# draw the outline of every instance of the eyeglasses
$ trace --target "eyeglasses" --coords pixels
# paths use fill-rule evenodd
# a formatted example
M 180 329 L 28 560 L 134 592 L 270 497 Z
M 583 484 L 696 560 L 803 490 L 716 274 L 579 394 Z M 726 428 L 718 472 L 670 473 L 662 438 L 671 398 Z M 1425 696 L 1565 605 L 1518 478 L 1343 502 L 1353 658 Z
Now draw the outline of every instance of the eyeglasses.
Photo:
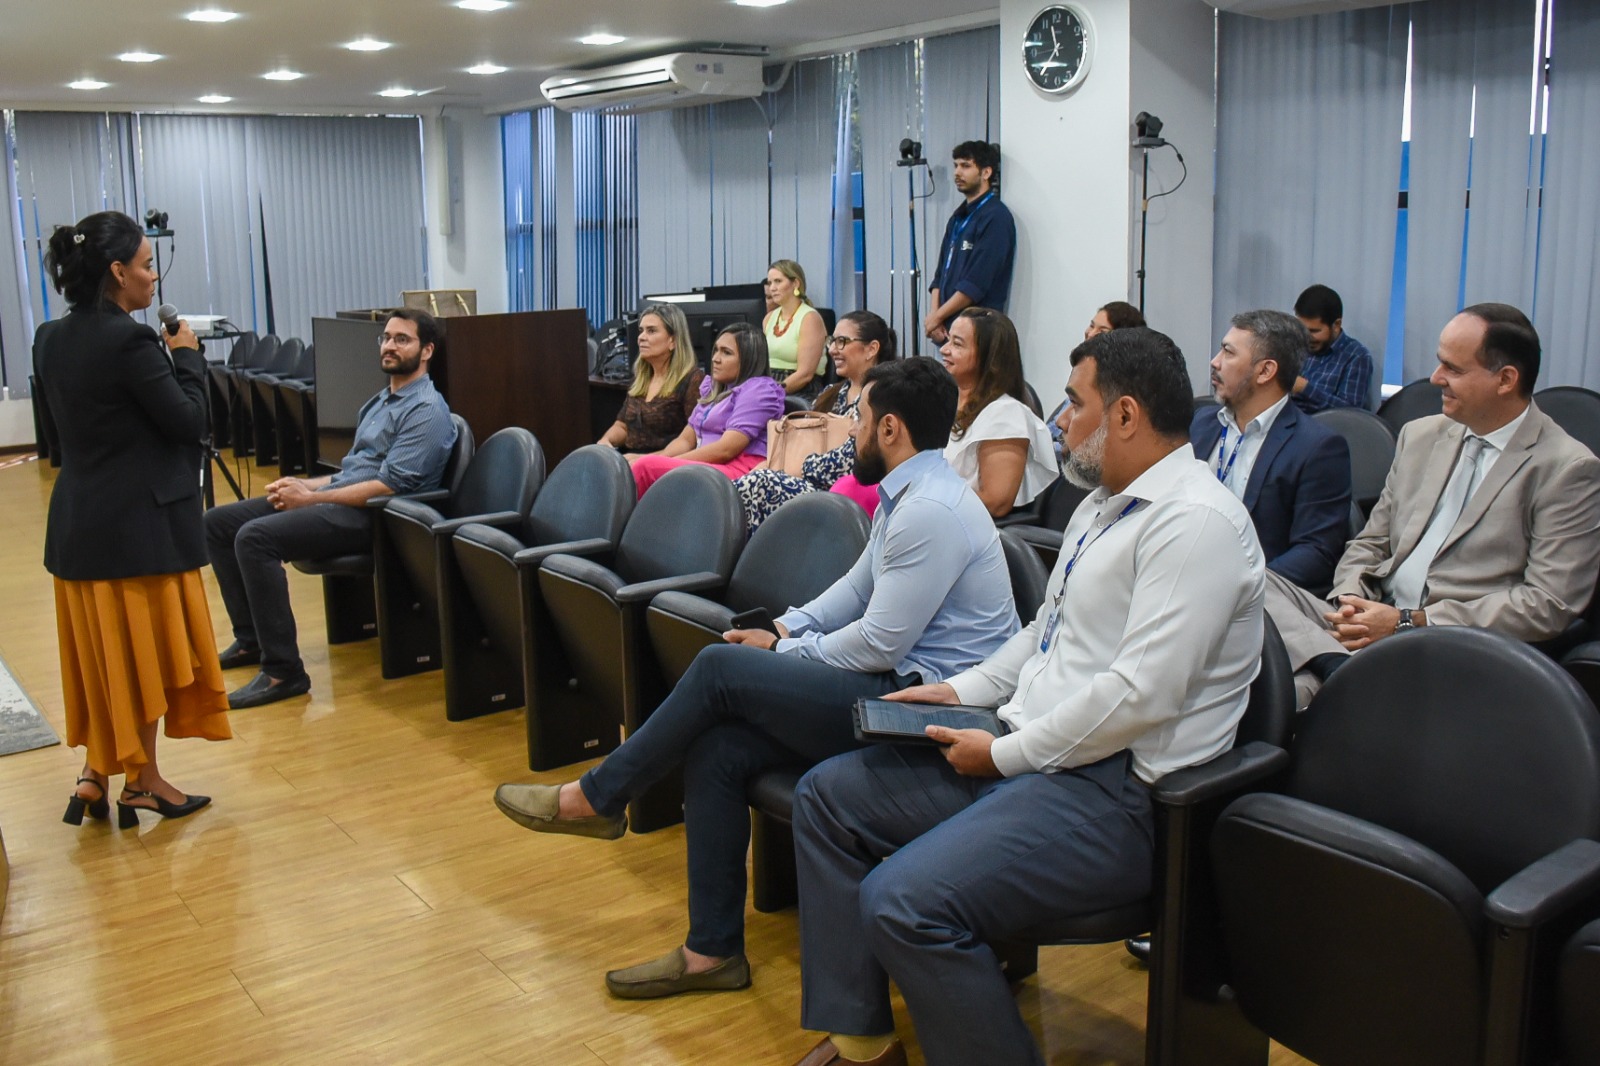
M 845 336 L 834 335 L 826 338 L 825 343 L 826 349 L 831 350 L 837 349 L 842 350 L 850 344 L 860 341 L 861 338 Z

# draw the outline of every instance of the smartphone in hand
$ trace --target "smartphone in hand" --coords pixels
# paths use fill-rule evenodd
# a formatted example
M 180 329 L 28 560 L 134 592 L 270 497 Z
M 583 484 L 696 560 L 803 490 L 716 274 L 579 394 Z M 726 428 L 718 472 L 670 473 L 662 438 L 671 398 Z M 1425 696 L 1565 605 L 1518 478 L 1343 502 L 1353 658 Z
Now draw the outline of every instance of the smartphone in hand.
M 734 616 L 731 620 L 730 627 L 734 629 L 759 629 L 778 636 L 778 630 L 768 611 L 764 608 L 759 607 Z

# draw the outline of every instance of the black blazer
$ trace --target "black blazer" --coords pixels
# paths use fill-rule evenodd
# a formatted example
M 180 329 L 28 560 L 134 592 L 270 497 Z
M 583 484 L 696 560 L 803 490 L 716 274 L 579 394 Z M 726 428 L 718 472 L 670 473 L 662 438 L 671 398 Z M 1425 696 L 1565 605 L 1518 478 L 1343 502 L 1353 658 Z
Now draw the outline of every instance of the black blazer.
M 109 304 L 75 311 L 40 328 L 34 340 L 34 371 L 40 393 L 58 429 L 63 460 L 49 504 L 44 564 L 49 572 L 65 580 L 100 580 L 185 572 L 200 568 L 207 560 L 201 518 L 200 491 L 206 411 L 205 361 L 196 349 L 175 349 L 170 356 L 155 332 L 118 308 Z
M 1314 593 L 1325 591 L 1332 583 L 1334 569 L 1344 549 L 1349 527 L 1352 476 L 1348 445 L 1344 438 L 1304 413 L 1292 401 L 1278 414 L 1259 450 L 1243 499 L 1257 532 L 1269 568 L 1291 582 Z M 1194 415 L 1190 437 L 1197 457 L 1205 462 L 1215 447 L 1221 431 L 1216 408 L 1207 408 Z

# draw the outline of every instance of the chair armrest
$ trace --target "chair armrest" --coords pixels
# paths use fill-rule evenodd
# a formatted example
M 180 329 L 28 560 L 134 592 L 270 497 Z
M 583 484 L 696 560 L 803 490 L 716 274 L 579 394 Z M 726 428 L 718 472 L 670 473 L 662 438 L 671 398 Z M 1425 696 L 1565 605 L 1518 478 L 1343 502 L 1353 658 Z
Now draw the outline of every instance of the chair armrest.
M 554 555 L 595 556 L 612 550 L 614 546 L 612 542 L 604 538 L 590 538 L 581 540 L 534 546 L 523 549 L 512 556 L 513 563 L 519 568 L 538 568 L 548 558 Z
M 1035 547 L 1044 547 L 1059 552 L 1063 542 L 1064 536 L 1063 532 L 1042 526 L 1025 525 L 1011 527 L 1012 532 L 1029 545 Z
M 651 609 L 686 623 L 698 626 L 719 634 L 730 629 L 734 611 L 730 607 L 691 593 L 679 591 L 666 591 L 656 596 L 651 603 Z
M 431 533 L 437 537 L 450 536 L 464 525 L 476 523 L 501 528 L 513 526 L 520 522 L 523 517 L 521 513 L 513 511 L 503 511 L 478 515 L 447 519 L 434 523 L 431 527 Z
M 1585 904 L 1591 907 L 1600 902 L 1600 842 L 1578 838 L 1518 872 L 1492 892 L 1485 901 L 1485 915 L 1492 922 L 1510 929 L 1532 929 Z
M 692 574 L 670 577 L 628 585 L 618 589 L 613 598 L 620 604 L 644 604 L 654 599 L 656 595 L 669 591 L 682 591 L 686 592 L 706 590 L 722 587 L 727 580 L 724 576 L 714 572 L 704 571 Z
M 1600 641 L 1588 641 L 1568 649 L 1560 656 L 1560 660 L 1563 665 L 1570 666 L 1576 663 L 1582 663 L 1592 665 L 1600 662 Z
M 597 588 L 614 600 L 625 585 L 624 580 L 611 570 L 591 560 L 568 554 L 553 554 L 546 558 L 540 568 L 541 572 L 547 571 L 558 577 Z
M 449 490 L 445 489 L 438 489 L 418 493 L 399 495 L 381 495 L 373 497 L 367 500 L 365 506 L 377 509 L 384 507 L 392 500 L 405 500 L 423 503 L 431 503 L 448 500 L 450 495 Z
M 1038 526 L 1040 521 L 1039 508 L 1035 502 L 1031 502 L 1016 508 L 993 521 L 997 528 L 1025 528 L 1031 526 Z
M 1191 807 L 1219 797 L 1248 791 L 1287 768 L 1291 756 L 1282 749 L 1257 740 L 1223 753 L 1203 764 L 1174 771 L 1161 778 L 1152 788 L 1152 794 L 1157 804 L 1170 807 Z

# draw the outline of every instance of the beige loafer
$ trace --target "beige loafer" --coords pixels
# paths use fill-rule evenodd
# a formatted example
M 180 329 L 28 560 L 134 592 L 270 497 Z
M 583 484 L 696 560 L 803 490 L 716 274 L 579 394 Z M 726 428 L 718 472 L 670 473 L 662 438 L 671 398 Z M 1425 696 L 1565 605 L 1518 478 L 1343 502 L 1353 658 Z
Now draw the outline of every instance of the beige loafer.
M 613 817 L 600 815 L 567 819 L 558 819 L 560 786 L 533 784 L 503 784 L 496 789 L 495 804 L 505 815 L 525 828 L 538 832 L 574 835 L 614 841 L 623 836 L 627 828 L 626 814 Z
M 744 954 L 730 957 L 708 971 L 697 973 L 687 973 L 687 960 L 680 946 L 658 959 L 631 967 L 608 972 L 605 976 L 606 986 L 613 996 L 626 999 L 648 999 L 665 997 L 692 991 L 731 991 L 747 988 L 752 984 L 748 962 Z

